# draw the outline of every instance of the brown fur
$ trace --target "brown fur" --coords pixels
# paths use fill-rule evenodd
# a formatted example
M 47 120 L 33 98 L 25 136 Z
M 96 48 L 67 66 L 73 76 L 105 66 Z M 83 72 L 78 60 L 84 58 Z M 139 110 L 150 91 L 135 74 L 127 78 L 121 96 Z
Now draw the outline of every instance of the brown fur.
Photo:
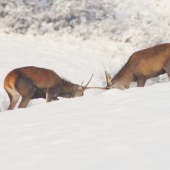
M 22 98 L 20 105 L 19 103 L 19 108 L 25 108 L 30 100 L 30 99 L 39 98 L 46 98 L 46 102 L 50 102 L 52 100 L 57 100 L 58 96 L 70 98 L 73 97 L 82 96 L 84 91 L 89 88 L 86 87 L 77 85 L 65 80 L 60 78 L 54 71 L 48 69 L 29 66 L 31 67 L 24 67 L 12 70 L 6 77 L 4 81 L 4 87 L 9 96 L 10 100 L 10 104 L 8 110 L 12 110 L 15 106 L 21 94 Z
M 137 82 L 137 86 L 139 87 L 143 87 L 144 86 L 147 79 L 155 77 L 160 75 L 161 74 L 168 73 L 169 78 L 170 76 L 170 43 L 165 43 L 167 44 L 161 44 L 136 52 L 132 55 L 124 66 L 112 80 L 108 80 L 112 78 L 110 76 L 106 71 L 107 87 L 108 88 L 118 88 L 123 90 L 124 89 L 129 88 L 129 84 L 134 81 L 135 82 Z

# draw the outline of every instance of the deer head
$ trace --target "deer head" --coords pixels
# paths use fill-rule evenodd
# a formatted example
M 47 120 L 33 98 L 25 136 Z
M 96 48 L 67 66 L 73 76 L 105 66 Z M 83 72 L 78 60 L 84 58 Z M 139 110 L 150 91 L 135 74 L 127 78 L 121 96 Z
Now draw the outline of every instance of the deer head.
M 119 80 L 120 81 L 115 81 L 113 78 L 112 80 L 110 74 L 106 71 L 105 70 L 106 80 L 107 84 L 106 89 L 117 88 L 123 90 L 128 88 L 130 86 L 126 85 L 126 82 Z

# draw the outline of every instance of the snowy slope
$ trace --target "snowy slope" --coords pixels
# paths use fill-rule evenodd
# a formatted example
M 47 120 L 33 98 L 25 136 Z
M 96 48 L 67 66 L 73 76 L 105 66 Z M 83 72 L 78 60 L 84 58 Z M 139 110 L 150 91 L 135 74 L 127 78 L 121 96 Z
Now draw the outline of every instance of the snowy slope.
M 46 104 L 44 99 L 31 100 L 26 109 L 17 109 L 10 111 L 6 111 L 9 104 L 9 99 L 3 87 L 3 81 L 8 72 L 15 68 L 32 65 L 51 69 L 61 76 L 77 84 L 87 83 L 92 73 L 95 74 L 89 86 L 98 86 L 102 87 L 106 86 L 104 71 L 108 71 L 113 77 L 120 69 L 128 59 L 133 52 L 160 43 L 170 42 L 170 0 L 164 0 L 70 0 L 2 0 L 0 4 L 0 96 L 0 169 L 5 170 L 28 170 L 32 169 L 41 170 L 129 170 L 169 170 L 170 146 L 170 116 L 169 112 L 170 106 L 170 100 L 169 96 L 170 86 L 169 77 L 165 74 L 153 79 L 147 80 L 145 88 L 137 88 L 135 83 L 131 83 L 130 89 L 122 91 L 117 89 L 107 90 L 87 90 L 83 97 L 68 99 L 61 98 L 57 101 Z
M 111 59 L 105 57 L 111 53 L 112 44 L 93 41 L 89 41 L 85 42 L 80 40 L 67 37 L 67 41 L 63 38 L 54 41 L 44 37 L 33 38 L 29 36 L 13 35 L 8 35 L 0 34 L 0 58 L 1 62 L 0 73 L 0 109 L 4 112 L 0 112 L 0 169 L 7 170 L 25 170 L 29 169 L 44 170 L 51 169 L 68 170 L 111 170 L 115 169 L 128 170 L 149 170 L 151 169 L 158 170 L 162 169 L 167 170 L 170 168 L 169 163 L 170 135 L 170 113 L 169 115 L 170 101 L 169 94 L 170 88 L 170 84 L 166 75 L 157 79 L 149 80 L 152 85 L 141 88 L 137 88 L 134 83 L 131 88 L 123 91 L 116 89 L 106 91 L 104 90 L 87 90 L 84 97 L 69 99 L 60 98 L 57 102 L 45 103 L 44 99 L 32 100 L 26 109 L 16 109 L 12 111 L 5 111 L 9 103 L 9 100 L 3 88 L 3 81 L 7 73 L 13 69 L 22 66 L 31 65 L 48 68 L 52 69 L 61 76 L 67 78 L 73 82 L 79 84 L 83 81 L 87 82 L 93 72 L 94 76 L 89 86 L 105 86 L 105 79 L 104 71 L 106 70 L 113 75 L 119 70 L 129 57 L 129 53 L 133 52 L 131 48 L 127 46 L 125 50 L 120 52 L 124 53 L 124 57 L 115 57 Z M 114 49 L 119 48 L 119 44 L 115 43 Z M 163 82 L 157 84 L 152 84 L 159 80 Z
M 5 112 L 1 113 L 0 123 L 1 127 L 0 152 L 0 169 L 39 169 L 43 170 L 50 169 L 65 169 L 102 170 L 122 169 L 127 170 L 137 169 L 141 170 L 146 169 L 153 169 L 157 170 L 162 169 L 169 169 L 170 127 L 169 105 L 170 101 L 168 92 L 170 88 L 170 83 L 159 84 L 143 88 L 135 88 L 124 91 L 116 90 L 111 90 L 97 96 L 85 97 L 77 98 L 65 101 L 58 101 L 47 104 L 35 105 L 29 108 Z

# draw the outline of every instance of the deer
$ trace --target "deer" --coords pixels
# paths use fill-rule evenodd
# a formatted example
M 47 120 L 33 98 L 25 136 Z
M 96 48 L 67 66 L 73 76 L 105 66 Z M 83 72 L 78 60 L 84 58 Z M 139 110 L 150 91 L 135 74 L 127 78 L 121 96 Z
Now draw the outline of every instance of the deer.
M 129 84 L 132 82 L 137 82 L 137 87 L 144 87 L 145 83 L 147 79 L 156 77 L 162 74 L 163 74 L 167 73 L 170 79 L 170 43 L 163 43 L 165 44 L 160 44 L 149 48 L 138 51 L 133 53 L 130 57 L 126 63 L 118 73 L 112 78 L 112 80 L 110 75 L 106 70 L 105 72 L 107 85 L 106 86 L 107 89 L 113 88 L 117 88 L 122 90 L 127 89 L 129 88 Z
M 58 100 L 57 96 L 58 97 L 72 98 L 76 97 L 83 96 L 86 89 L 97 88 L 102 89 L 104 88 L 96 87 L 87 87 L 91 80 L 93 76 L 93 73 L 89 81 L 86 85 L 87 86 L 83 86 L 83 81 L 81 85 L 75 84 L 63 78 L 61 78 L 53 71 L 49 69 L 36 67 L 32 66 L 26 66 L 28 67 L 23 67 L 15 69 L 8 73 L 4 80 L 4 88 L 6 91 L 8 95 L 10 100 L 10 104 L 8 108 L 8 110 L 13 110 L 21 95 L 22 98 L 18 108 L 26 108 L 26 107 L 31 99 L 40 98 L 45 98 L 46 102 L 50 102 L 53 100 Z

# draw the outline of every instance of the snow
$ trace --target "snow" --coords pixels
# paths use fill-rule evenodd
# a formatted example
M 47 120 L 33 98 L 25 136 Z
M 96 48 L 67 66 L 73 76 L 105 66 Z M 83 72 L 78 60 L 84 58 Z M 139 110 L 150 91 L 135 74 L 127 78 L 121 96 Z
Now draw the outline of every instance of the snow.
M 86 90 L 84 96 L 71 99 L 62 98 L 58 101 L 46 103 L 44 99 L 37 99 L 31 100 L 26 109 L 18 109 L 17 107 L 11 111 L 6 111 L 9 104 L 9 99 L 3 87 L 3 82 L 5 77 L 11 69 L 27 66 L 33 66 L 42 67 L 54 70 L 58 75 L 78 84 L 87 83 L 93 73 L 94 75 L 88 87 L 98 86 L 101 87 L 106 87 L 105 70 L 109 72 L 112 77 L 117 73 L 128 59 L 133 52 L 160 43 L 164 43 L 169 41 L 169 10 L 170 4 L 168 0 L 147 0 L 140 1 L 133 0 L 113 1 L 109 0 L 77 1 L 64 1 L 60 0 L 46 1 L 23 1 L 19 0 L 15 1 L 6 1 L 0 2 L 0 73 L 0 169 L 5 170 L 25 170 L 29 169 L 44 170 L 51 169 L 68 170 L 137 170 L 161 170 L 159 169 L 169 170 L 170 128 L 170 117 L 169 113 L 170 103 L 169 93 L 170 89 L 169 77 L 165 74 L 147 81 L 144 88 L 137 88 L 135 83 L 131 83 L 130 88 L 124 91 L 116 89 L 106 90 L 98 90 L 96 89 Z M 58 23 L 53 20 L 48 24 L 47 19 L 52 18 L 52 19 L 59 18 Z M 68 16 L 75 15 L 72 21 L 68 22 Z M 58 30 L 53 29 L 58 24 Z M 59 17 L 60 12 L 62 17 Z
M 61 37 L 64 35 L 72 35 L 75 37 L 80 37 L 85 40 L 90 39 L 95 39 L 99 37 L 105 38 L 107 40 L 112 40 L 115 42 L 125 42 L 139 49 L 154 45 L 159 43 L 168 42 L 170 38 L 169 28 L 170 30 L 170 14 L 169 16 L 170 0 L 113 0 L 64 0 L 23 0 L 4 0 L 0 2 L 0 32 L 13 33 L 30 34 L 35 36 L 38 35 L 50 35 L 53 37 Z
M 93 72 L 94 76 L 89 86 L 97 86 L 104 87 L 105 83 L 104 70 L 114 71 L 120 68 L 125 59 L 115 58 L 110 59 L 95 51 L 92 46 L 87 47 L 85 42 L 72 39 L 71 43 L 63 40 L 55 42 L 48 39 L 38 38 L 33 38 L 29 36 L 13 35 L 7 35 L 1 34 L 0 50 L 1 62 L 1 73 L 0 80 L 1 84 L 0 91 L 0 106 L 1 110 L 0 119 L 0 132 L 1 136 L 0 141 L 0 169 L 8 170 L 21 169 L 45 169 L 84 169 L 82 170 L 93 169 L 99 170 L 108 169 L 169 169 L 169 159 L 170 139 L 169 135 L 170 131 L 170 124 L 169 107 L 170 99 L 169 97 L 170 83 L 163 82 L 141 88 L 134 87 L 123 91 L 117 89 L 109 90 L 87 90 L 84 97 L 79 97 L 71 99 L 66 99 L 62 98 L 58 101 L 47 103 L 42 99 L 32 100 L 26 109 L 17 109 L 10 111 L 5 111 L 9 104 L 9 100 L 3 86 L 3 81 L 7 73 L 15 68 L 27 65 L 33 65 L 52 69 L 61 76 L 69 79 L 73 82 L 79 84 L 83 81 L 87 82 Z M 114 64 L 120 65 L 115 69 Z

